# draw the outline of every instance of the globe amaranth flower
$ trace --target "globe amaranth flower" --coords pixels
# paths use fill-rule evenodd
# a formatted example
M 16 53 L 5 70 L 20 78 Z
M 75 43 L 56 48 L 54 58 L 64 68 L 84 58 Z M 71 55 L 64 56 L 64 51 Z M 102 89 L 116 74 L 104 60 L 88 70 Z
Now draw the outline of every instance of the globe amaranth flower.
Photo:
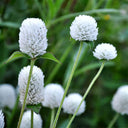
M 87 15 L 79 15 L 79 17 L 78 15 L 72 23 L 70 27 L 70 34 L 73 39 L 81 41 L 92 41 L 97 40 L 98 31 L 97 24 L 96 20 L 92 17 Z
M 44 101 L 42 102 L 43 106 L 44 106 L 48 107 L 52 109 L 56 107 L 59 107 L 60 104 L 64 93 L 64 90 L 61 85 L 53 83 L 52 83 L 50 84 L 49 84 L 45 87 L 44 92 Z
M 48 45 L 47 42 L 47 36 L 46 38 L 47 33 L 47 29 L 44 22 L 40 19 L 36 18 L 29 18 L 25 19 L 22 23 L 20 28 L 19 39 L 19 43 L 20 51 L 28 55 L 33 58 L 38 57 L 36 56 L 42 55 L 46 52 L 47 46 Z
M 13 109 L 14 105 L 15 105 L 16 97 L 15 90 L 13 86 L 9 84 L 1 84 L 0 87 L 0 108 L 7 107 L 11 109 Z
M 26 104 L 37 104 L 42 102 L 43 101 L 44 89 L 44 77 L 43 73 L 40 68 L 39 69 L 36 65 L 35 67 L 34 65 L 31 78 L 29 88 L 27 97 Z M 18 81 L 20 95 L 20 99 L 22 105 L 24 100 L 27 84 L 28 80 L 28 79 L 30 68 L 30 66 L 26 66 L 28 67 L 24 67 L 23 70 L 22 68 L 19 74 Z
M 4 121 L 4 117 L 1 109 L 0 111 L 0 128 L 4 128 L 5 122 Z
M 64 112 L 70 114 L 74 114 L 82 99 L 82 96 L 80 94 L 76 93 L 72 93 L 68 95 L 65 99 L 63 104 L 63 108 Z M 78 111 L 76 115 L 80 115 L 81 114 L 85 111 L 85 107 L 86 105 L 85 100 L 81 105 L 79 110 Z
M 23 118 L 22 119 L 20 128 L 31 128 L 31 111 L 27 111 L 23 114 Z M 33 128 L 42 128 L 42 124 L 43 122 L 40 115 L 35 113 L 33 115 L 34 119 L 33 117 Z
M 116 58 L 117 54 L 116 48 L 111 44 L 107 43 L 102 43 L 98 45 L 97 45 L 93 53 L 93 57 L 94 56 L 99 59 L 111 60 L 115 58 Z
M 124 85 L 124 86 L 119 87 L 117 91 L 114 95 L 111 103 L 113 110 L 114 110 L 118 113 L 123 114 L 121 115 L 128 114 L 128 85 Z

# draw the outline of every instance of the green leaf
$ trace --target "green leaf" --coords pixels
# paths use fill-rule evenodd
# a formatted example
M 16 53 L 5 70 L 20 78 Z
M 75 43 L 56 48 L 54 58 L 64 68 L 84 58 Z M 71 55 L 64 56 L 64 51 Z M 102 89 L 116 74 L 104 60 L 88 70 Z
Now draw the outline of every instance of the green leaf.
M 19 51 L 17 51 L 13 53 L 12 54 L 5 62 L 5 64 L 6 64 L 15 60 L 23 57 L 27 57 L 28 56 L 23 53 Z
M 47 59 L 51 60 L 55 62 L 59 63 L 61 62 L 57 59 L 55 57 L 53 54 L 46 52 L 48 53 L 46 53 L 41 56 L 39 56 L 40 58 Z
M 39 114 L 40 110 L 42 106 L 41 103 L 40 104 L 34 105 L 27 105 L 27 108 L 32 110 L 36 113 Z

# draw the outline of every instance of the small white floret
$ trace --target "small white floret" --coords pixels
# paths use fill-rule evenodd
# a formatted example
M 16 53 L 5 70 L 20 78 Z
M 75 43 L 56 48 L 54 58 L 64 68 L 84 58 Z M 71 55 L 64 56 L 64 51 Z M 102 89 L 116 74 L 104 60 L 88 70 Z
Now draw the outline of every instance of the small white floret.
M 116 48 L 111 44 L 107 43 L 102 43 L 98 45 L 97 45 L 93 53 L 93 56 L 99 59 L 99 60 L 103 59 L 107 60 L 111 60 L 115 58 L 116 58 L 117 54 Z
M 22 119 L 20 128 L 31 128 L 31 111 L 27 111 L 23 114 L 23 118 Z M 35 113 L 33 115 L 33 128 L 42 128 L 42 124 L 43 122 L 40 115 Z
M 2 110 L 0 110 L 0 128 L 4 128 L 5 123 L 4 120 L 4 116 L 2 112 Z
M 70 114 L 74 114 L 82 99 L 82 96 L 80 94 L 76 93 L 72 93 L 68 95 L 65 99 L 63 104 L 63 108 L 64 112 Z M 79 110 L 78 111 L 76 115 L 80 115 L 81 114 L 85 111 L 85 107 L 86 105 L 85 100 L 81 105 Z
M 10 109 L 14 109 L 13 108 L 15 104 L 16 98 L 15 90 L 13 86 L 9 84 L 1 84 L 0 87 L 0 106 L 1 108 L 5 107 L 9 107 Z
M 64 90 L 61 85 L 52 83 L 50 84 L 49 84 L 45 87 L 44 92 L 44 101 L 42 102 L 43 106 L 44 106 L 48 107 L 52 109 L 56 107 L 59 107 L 60 104 L 64 93 Z
M 73 39 L 81 41 L 92 41 L 97 40 L 98 31 L 97 24 L 96 20 L 92 17 L 87 15 L 79 15 L 79 17 L 78 15 L 72 23 L 70 27 L 70 34 Z
M 44 77 L 43 73 L 40 68 L 39 69 L 36 65 L 35 67 L 34 65 L 31 78 L 29 88 L 27 97 L 26 104 L 38 104 L 42 102 L 44 98 Z M 25 67 L 20 71 L 18 79 L 19 90 L 20 94 L 20 99 L 22 105 L 23 103 L 25 94 L 27 85 L 28 79 L 30 68 L 30 66 L 26 66 L 28 67 Z
M 121 115 L 128 114 L 128 85 L 124 85 L 124 86 L 119 87 L 117 91 L 114 95 L 111 103 L 113 110 L 114 110 L 118 113 L 123 114 Z
M 19 43 L 20 51 L 24 53 L 29 55 L 30 57 L 34 58 L 40 55 L 42 55 L 46 52 L 47 46 L 48 45 L 47 42 L 47 29 L 44 22 L 40 19 L 36 18 L 29 18 L 25 19 L 22 23 L 20 28 L 19 39 Z

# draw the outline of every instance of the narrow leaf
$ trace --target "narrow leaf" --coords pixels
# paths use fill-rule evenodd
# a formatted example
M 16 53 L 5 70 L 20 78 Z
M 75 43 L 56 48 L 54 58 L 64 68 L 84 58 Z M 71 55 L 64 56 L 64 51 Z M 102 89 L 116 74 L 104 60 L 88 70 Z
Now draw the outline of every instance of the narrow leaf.
M 56 58 L 53 54 L 46 52 L 48 53 L 43 54 L 45 55 L 40 56 L 40 58 L 47 59 L 51 60 L 55 62 L 59 63 L 61 62 L 57 59 Z
M 36 104 L 38 105 L 27 105 L 27 108 L 32 110 L 36 113 L 39 114 L 40 110 L 42 106 L 41 104 Z

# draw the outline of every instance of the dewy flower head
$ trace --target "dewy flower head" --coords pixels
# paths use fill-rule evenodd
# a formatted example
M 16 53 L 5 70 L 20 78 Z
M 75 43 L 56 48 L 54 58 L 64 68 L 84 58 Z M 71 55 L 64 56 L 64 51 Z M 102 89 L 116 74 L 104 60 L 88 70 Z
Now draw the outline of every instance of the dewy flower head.
M 111 104 L 113 109 L 114 110 L 119 113 L 123 115 L 126 114 L 128 114 L 128 85 L 124 85 L 124 86 L 119 87 L 117 91 L 113 97 Z
M 100 60 L 100 59 L 111 60 L 115 58 L 116 58 L 117 54 L 116 48 L 111 44 L 107 43 L 102 43 L 98 45 L 97 45 L 93 53 L 93 57 L 94 56 Z
M 70 27 L 70 34 L 73 39 L 81 41 L 92 41 L 97 40 L 98 31 L 97 24 L 96 20 L 92 17 L 87 15 L 79 15 L 79 17 L 78 15 L 72 23 Z
M 22 119 L 20 128 L 31 128 L 31 111 L 26 111 L 24 114 Z M 33 124 L 33 128 L 42 128 L 42 122 L 43 122 L 40 115 L 35 113 L 34 113 L 33 117 L 34 116 Z
M 42 55 L 46 52 L 47 46 L 48 45 L 47 42 L 47 29 L 44 22 L 40 19 L 36 18 L 29 18 L 25 19 L 22 23 L 22 24 L 20 28 L 19 39 L 19 43 L 20 51 L 24 53 L 29 55 L 30 57 L 34 58 L 40 55 Z
M 42 102 L 43 101 L 44 93 L 43 94 L 44 88 L 44 77 L 43 73 L 40 68 L 39 69 L 36 65 L 35 67 L 34 65 L 31 78 L 29 88 L 27 97 L 26 104 L 37 104 Z M 26 86 L 27 86 L 28 79 L 30 68 L 30 66 L 26 66 L 28 67 L 25 67 L 21 70 L 19 74 L 18 81 L 20 96 L 20 100 L 23 105 L 23 103 L 26 90 Z
M 14 109 L 13 108 L 15 104 L 16 98 L 15 90 L 13 86 L 9 84 L 1 84 L 0 87 L 0 106 L 1 108 L 5 107 L 9 107 L 10 109 Z
M 5 125 L 4 121 L 4 117 L 1 109 L 0 112 L 0 128 L 4 128 L 4 123 Z
M 68 95 L 65 99 L 63 104 L 63 108 L 64 112 L 70 114 L 74 114 L 82 99 L 82 96 L 80 94 L 76 93 L 72 93 Z M 78 111 L 76 115 L 78 115 L 82 114 L 85 110 L 85 104 L 86 106 L 85 102 L 85 100 L 81 105 L 79 110 Z
M 64 93 L 64 90 L 61 85 L 52 83 L 50 84 L 49 84 L 45 87 L 44 92 L 44 101 L 42 102 L 43 106 L 50 107 L 52 109 L 56 107 L 59 107 L 60 104 Z

